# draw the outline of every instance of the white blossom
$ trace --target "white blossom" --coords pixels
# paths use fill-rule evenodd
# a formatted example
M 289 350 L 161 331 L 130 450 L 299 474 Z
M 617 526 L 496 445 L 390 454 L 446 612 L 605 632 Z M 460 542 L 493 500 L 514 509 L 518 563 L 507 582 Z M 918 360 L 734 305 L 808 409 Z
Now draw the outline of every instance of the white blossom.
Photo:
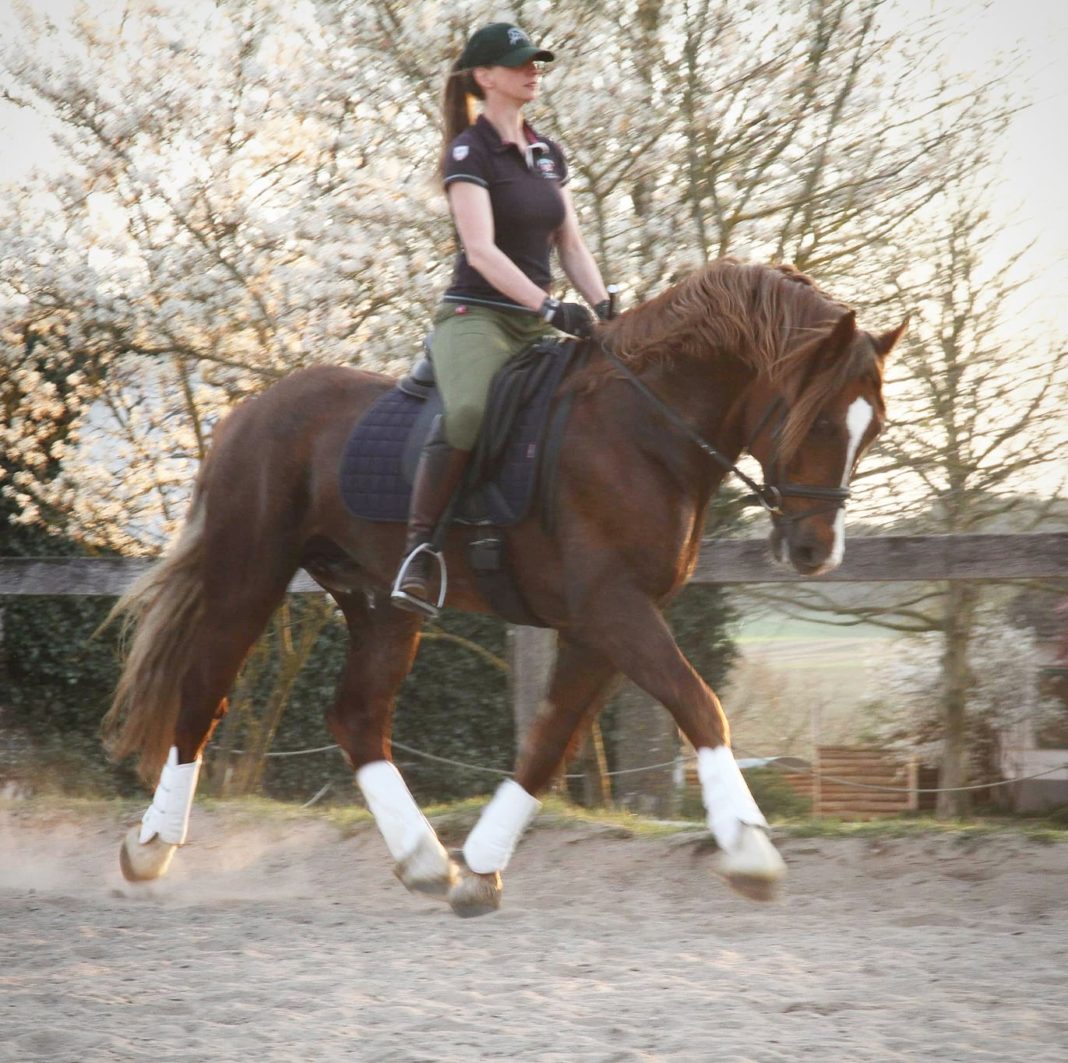
M 179 524 L 201 454 L 195 426 L 211 426 L 236 402 L 304 364 L 331 362 L 400 373 L 413 356 L 449 274 L 454 237 L 435 169 L 439 149 L 438 102 L 444 77 L 466 32 L 493 14 L 481 0 L 397 4 L 376 0 L 225 0 L 213 3 L 130 0 L 116 16 L 88 12 L 53 34 L 31 11 L 24 39 L 3 49 L 0 79 L 48 120 L 66 164 L 56 172 L 34 175 L 0 202 L 0 314 L 9 416 L 0 443 L 35 480 L 19 487 L 33 515 L 60 512 L 87 542 L 141 552 L 154 550 Z M 524 4 L 525 27 L 560 53 L 530 119 L 568 149 L 579 216 L 595 254 L 630 303 L 659 289 L 675 271 L 741 248 L 761 256 L 822 255 L 828 278 L 851 276 L 858 289 L 880 273 L 865 251 L 874 221 L 911 212 L 922 194 L 924 169 L 952 161 L 952 138 L 928 137 L 930 122 L 903 84 L 873 90 L 875 61 L 843 101 L 829 142 L 825 94 L 844 84 L 852 55 L 877 55 L 877 41 L 860 42 L 852 14 L 834 31 L 817 81 L 809 67 L 812 5 L 775 0 L 773 14 L 739 5 L 642 4 L 626 0 L 619 6 Z M 868 183 L 852 179 L 874 158 L 893 176 Z M 808 203 L 822 205 L 805 219 L 793 204 L 811 178 Z M 759 157 L 787 129 L 793 130 L 779 157 Z M 703 161 L 700 182 L 691 181 L 692 159 Z

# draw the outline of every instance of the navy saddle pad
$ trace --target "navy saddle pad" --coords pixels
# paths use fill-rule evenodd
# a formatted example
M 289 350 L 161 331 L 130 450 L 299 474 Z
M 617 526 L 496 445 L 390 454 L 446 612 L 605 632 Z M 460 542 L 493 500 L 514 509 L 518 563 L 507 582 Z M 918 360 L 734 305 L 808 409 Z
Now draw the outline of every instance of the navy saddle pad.
M 502 406 L 516 406 L 516 369 L 525 369 L 529 377 L 519 385 L 526 388 L 511 425 L 489 455 L 483 438 L 471 458 L 475 482 L 467 484 L 453 519 L 466 524 L 514 525 L 525 517 L 532 501 L 548 416 L 554 394 L 569 364 L 576 345 L 571 341 L 544 341 L 519 354 L 497 374 L 492 385 L 484 423 L 484 433 L 497 424 Z M 354 517 L 374 521 L 406 522 L 411 484 L 422 446 L 442 408 L 439 390 L 410 376 L 380 397 L 357 423 L 345 447 L 340 468 L 341 493 L 346 506 Z

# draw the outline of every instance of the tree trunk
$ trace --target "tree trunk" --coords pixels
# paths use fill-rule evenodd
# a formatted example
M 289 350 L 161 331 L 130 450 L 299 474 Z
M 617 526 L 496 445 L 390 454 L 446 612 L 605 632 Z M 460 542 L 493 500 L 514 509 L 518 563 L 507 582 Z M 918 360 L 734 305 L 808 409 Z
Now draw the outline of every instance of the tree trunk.
M 610 806 L 612 802 L 612 793 L 602 732 L 598 720 L 592 722 L 572 763 L 574 767 L 581 771 L 583 777 L 581 781 L 582 804 L 586 807 L 601 808 Z
M 246 746 L 247 736 L 254 731 L 256 717 L 255 678 L 269 666 L 271 635 L 265 632 L 254 645 L 242 666 L 233 691 L 228 699 L 228 708 L 214 734 L 209 748 L 211 755 L 207 757 L 200 787 L 202 791 L 215 797 L 225 798 L 233 795 L 233 786 L 240 785 L 238 778 L 242 773 L 243 750 Z
M 674 774 L 674 763 L 679 746 L 677 729 L 669 714 L 647 694 L 628 682 L 616 698 L 617 768 L 622 771 L 662 764 L 666 766 L 616 776 L 616 800 L 621 806 L 642 814 L 665 818 L 677 815 L 678 797 Z
M 946 594 L 943 633 L 943 749 L 939 777 L 939 787 L 944 790 L 968 785 L 967 756 L 967 707 L 971 678 L 968 656 L 978 592 L 975 586 L 956 581 L 950 583 Z M 957 818 L 967 815 L 970 808 L 969 792 L 941 792 L 937 795 L 936 816 L 941 819 Z

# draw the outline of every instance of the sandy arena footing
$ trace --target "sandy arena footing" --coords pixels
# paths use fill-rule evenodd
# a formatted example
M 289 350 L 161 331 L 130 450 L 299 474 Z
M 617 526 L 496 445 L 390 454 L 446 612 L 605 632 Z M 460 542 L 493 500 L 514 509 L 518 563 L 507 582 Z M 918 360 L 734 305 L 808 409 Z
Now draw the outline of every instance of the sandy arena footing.
M 386 848 L 370 829 L 347 836 L 322 820 L 304 819 L 254 824 L 247 816 L 194 810 L 190 844 L 178 854 L 167 880 L 137 888 L 121 880 L 117 863 L 120 823 L 39 818 L 25 810 L 0 812 L 0 1060 L 93 1063 L 100 1061 L 375 1061 L 529 1060 L 571 1063 L 781 1061 L 1062 1061 L 1068 1036 L 1068 844 L 1043 844 L 1015 834 L 980 838 L 928 835 L 894 839 L 783 839 L 780 845 L 791 871 L 783 900 L 759 907 L 734 895 L 712 875 L 713 852 L 690 837 L 630 838 L 596 827 L 534 829 L 521 847 L 506 878 L 503 909 L 480 920 L 459 921 L 446 906 L 408 895 L 393 877 Z

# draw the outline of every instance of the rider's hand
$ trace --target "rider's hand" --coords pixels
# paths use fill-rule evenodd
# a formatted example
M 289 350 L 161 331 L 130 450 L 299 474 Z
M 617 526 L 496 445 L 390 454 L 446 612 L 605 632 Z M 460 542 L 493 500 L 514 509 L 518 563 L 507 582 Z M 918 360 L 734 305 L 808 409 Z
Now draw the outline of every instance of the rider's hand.
M 594 312 L 600 322 L 612 320 L 615 316 L 614 300 L 611 298 L 607 298 L 594 305 Z
M 582 338 L 590 336 L 593 330 L 593 317 L 584 305 L 573 302 L 562 302 L 552 297 L 546 297 L 539 311 L 539 316 L 559 330 L 576 337 Z

